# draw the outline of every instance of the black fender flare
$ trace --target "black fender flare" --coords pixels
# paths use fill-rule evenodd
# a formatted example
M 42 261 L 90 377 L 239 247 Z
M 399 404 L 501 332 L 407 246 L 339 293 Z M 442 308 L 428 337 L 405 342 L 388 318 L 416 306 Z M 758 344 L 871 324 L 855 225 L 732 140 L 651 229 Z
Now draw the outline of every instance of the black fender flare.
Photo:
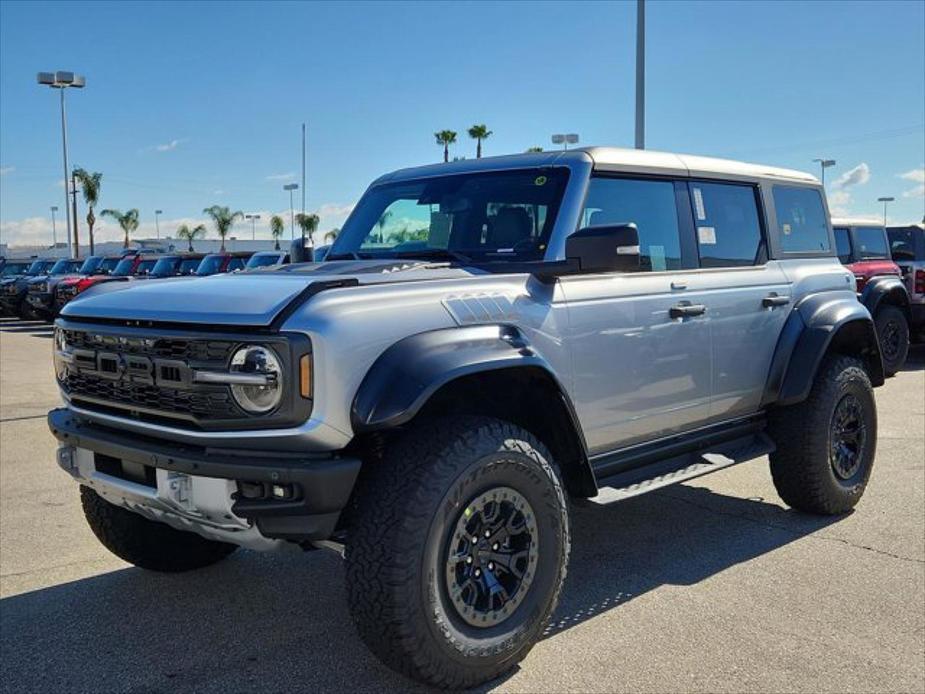
M 440 387 L 460 377 L 481 372 L 512 367 L 537 367 L 543 369 L 557 386 L 576 425 L 577 421 L 572 404 L 564 388 L 547 361 L 532 348 L 519 330 L 509 325 L 486 324 L 440 329 L 416 334 L 402 339 L 387 348 L 375 361 L 365 376 L 354 398 L 351 415 L 354 431 L 359 433 L 396 427 L 409 422 Z
M 911 320 L 910 310 L 910 302 L 907 288 L 900 277 L 891 275 L 875 276 L 868 281 L 861 293 L 860 298 L 861 303 L 867 308 L 872 316 L 876 316 L 878 309 L 885 303 L 894 305 L 901 309 L 906 317 L 907 322 Z
M 767 379 L 762 405 L 789 405 L 805 400 L 808 396 L 820 364 L 826 353 L 834 346 L 865 359 L 872 384 L 879 387 L 885 380 L 878 339 L 870 311 L 855 297 L 842 292 L 821 292 L 804 297 L 792 310 L 779 337 Z

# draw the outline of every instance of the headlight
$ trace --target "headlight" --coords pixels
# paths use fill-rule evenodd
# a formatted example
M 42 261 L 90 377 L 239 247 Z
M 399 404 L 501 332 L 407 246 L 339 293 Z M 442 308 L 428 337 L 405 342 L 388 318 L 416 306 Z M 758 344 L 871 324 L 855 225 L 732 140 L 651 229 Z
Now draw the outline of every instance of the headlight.
M 63 380 L 67 376 L 67 371 L 65 359 L 65 355 L 69 349 L 64 331 L 57 327 L 54 332 L 53 364 L 57 376 L 59 380 Z
M 266 385 L 231 385 L 231 391 L 236 402 L 246 411 L 253 414 L 266 414 L 278 406 L 282 397 L 283 387 L 282 378 L 283 374 L 279 359 L 273 351 L 264 347 L 252 345 L 240 348 L 231 358 L 230 372 L 267 376 Z

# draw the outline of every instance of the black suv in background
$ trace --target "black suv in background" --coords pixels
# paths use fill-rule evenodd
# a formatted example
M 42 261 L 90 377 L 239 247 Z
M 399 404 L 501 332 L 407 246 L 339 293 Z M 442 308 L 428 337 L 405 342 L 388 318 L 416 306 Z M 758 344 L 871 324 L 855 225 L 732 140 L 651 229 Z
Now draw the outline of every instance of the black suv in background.
M 33 278 L 47 273 L 50 268 L 56 263 L 55 259 L 40 258 L 34 259 L 26 270 L 21 275 L 14 275 L 0 281 L 0 316 L 17 316 L 22 317 L 28 281 Z
M 54 299 L 55 287 L 61 280 L 82 274 L 86 262 L 78 259 L 62 259 L 55 263 L 46 275 L 38 276 L 27 281 L 25 302 L 22 307 L 22 316 L 46 320 L 52 320 L 55 315 Z
M 190 253 L 188 254 L 166 255 L 159 257 L 148 275 L 148 279 L 158 279 L 179 276 L 191 276 L 195 274 L 205 255 L 201 253 Z

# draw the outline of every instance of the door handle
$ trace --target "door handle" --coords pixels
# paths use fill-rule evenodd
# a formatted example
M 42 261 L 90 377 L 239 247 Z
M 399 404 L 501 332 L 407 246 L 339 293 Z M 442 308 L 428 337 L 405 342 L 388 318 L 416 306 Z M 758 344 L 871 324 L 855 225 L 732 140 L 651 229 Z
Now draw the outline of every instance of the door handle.
M 784 306 L 790 303 L 790 298 L 787 296 L 780 296 L 776 294 L 770 294 L 762 299 L 762 306 L 766 308 L 772 308 L 780 306 Z
M 682 303 L 669 308 L 669 314 L 670 318 L 675 319 L 679 318 L 692 317 L 703 315 L 706 311 L 706 306 L 701 304 Z

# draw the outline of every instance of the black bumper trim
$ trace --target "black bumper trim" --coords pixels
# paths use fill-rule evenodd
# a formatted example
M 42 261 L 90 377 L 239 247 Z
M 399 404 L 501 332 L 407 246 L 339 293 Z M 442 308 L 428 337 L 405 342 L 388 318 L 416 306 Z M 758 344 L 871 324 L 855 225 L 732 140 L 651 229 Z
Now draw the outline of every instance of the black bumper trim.
M 314 540 L 327 539 L 333 532 L 341 511 L 348 502 L 361 466 L 359 458 L 273 455 L 229 449 L 194 447 L 125 433 L 94 424 L 80 418 L 64 407 L 50 411 L 47 420 L 52 433 L 60 442 L 132 462 L 198 476 L 237 480 L 299 485 L 303 497 L 294 502 L 238 500 L 232 510 L 239 516 L 258 520 L 258 527 L 271 527 L 284 517 L 290 519 L 285 532 L 280 534 L 288 539 Z M 304 525 L 305 533 L 300 534 L 296 528 Z

